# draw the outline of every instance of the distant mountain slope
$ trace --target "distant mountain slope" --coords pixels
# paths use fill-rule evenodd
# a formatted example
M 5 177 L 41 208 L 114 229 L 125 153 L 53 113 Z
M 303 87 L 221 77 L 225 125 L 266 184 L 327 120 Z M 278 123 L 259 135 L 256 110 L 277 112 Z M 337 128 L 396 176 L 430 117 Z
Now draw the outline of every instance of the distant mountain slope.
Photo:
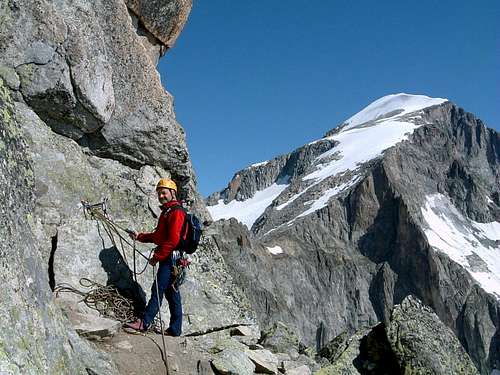
M 288 155 L 254 165 L 236 174 L 228 188 L 209 197 L 208 202 L 212 205 L 209 209 L 214 219 L 234 217 L 241 220 L 250 229 L 261 214 L 273 203 L 284 202 L 276 206 L 276 210 L 280 211 L 298 199 L 308 207 L 299 216 L 305 216 L 325 206 L 328 199 L 357 182 L 363 165 L 382 155 L 383 151 L 406 139 L 417 127 L 422 126 L 421 109 L 443 103 L 446 99 L 435 99 L 420 95 L 395 94 L 384 97 L 374 102 L 319 140 L 310 143 Z M 323 182 L 334 177 L 338 183 L 324 192 Z M 248 179 L 253 181 L 240 181 L 250 174 Z M 304 201 L 304 196 L 314 198 Z M 318 190 L 323 193 L 318 197 Z
M 272 160 L 249 167 L 237 173 L 226 189 L 210 196 L 207 200 L 213 219 L 234 217 L 245 225 L 233 220 L 219 223 L 221 234 L 218 241 L 225 250 L 225 258 L 249 296 L 264 323 L 280 319 L 295 325 L 306 341 L 312 342 L 318 328 L 326 325 L 330 338 L 346 329 L 350 331 L 388 318 L 387 313 L 408 294 L 415 294 L 434 309 L 442 321 L 454 330 L 482 374 L 489 374 L 494 367 L 499 368 L 500 283 L 500 137 L 496 131 L 486 128 L 481 121 L 448 101 L 419 95 L 397 94 L 380 98 L 318 140 Z

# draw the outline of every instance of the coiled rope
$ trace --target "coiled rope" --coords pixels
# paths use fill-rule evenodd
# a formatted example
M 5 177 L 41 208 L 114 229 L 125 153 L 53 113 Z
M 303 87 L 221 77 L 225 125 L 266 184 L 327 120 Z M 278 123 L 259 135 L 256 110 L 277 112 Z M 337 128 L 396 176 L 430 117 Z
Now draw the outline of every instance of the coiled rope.
M 79 282 L 82 287 L 90 289 L 84 292 L 66 283 L 61 283 L 56 286 L 54 290 L 56 297 L 59 293 L 66 292 L 70 292 L 78 295 L 82 297 L 81 301 L 85 303 L 88 307 L 98 311 L 101 316 L 114 319 L 124 323 L 132 321 L 134 317 L 134 309 L 132 301 L 120 295 L 117 289 L 111 286 L 105 286 L 86 278 L 81 278 Z

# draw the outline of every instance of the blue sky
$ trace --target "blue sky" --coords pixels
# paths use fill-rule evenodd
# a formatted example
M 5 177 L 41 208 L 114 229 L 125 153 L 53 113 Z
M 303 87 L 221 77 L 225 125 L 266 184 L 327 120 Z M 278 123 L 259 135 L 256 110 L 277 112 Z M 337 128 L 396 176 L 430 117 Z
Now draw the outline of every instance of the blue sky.
M 163 57 L 158 66 L 164 86 L 174 95 L 177 119 L 185 129 L 190 153 L 197 176 L 200 192 L 205 196 L 225 187 L 235 172 L 251 164 L 285 153 L 316 139 L 379 97 L 401 92 L 447 98 L 482 119 L 489 126 L 500 131 L 500 8 L 500 1 L 411 1 L 261 0 L 245 1 L 215 0 L 196 0 L 189 19 L 175 46 Z

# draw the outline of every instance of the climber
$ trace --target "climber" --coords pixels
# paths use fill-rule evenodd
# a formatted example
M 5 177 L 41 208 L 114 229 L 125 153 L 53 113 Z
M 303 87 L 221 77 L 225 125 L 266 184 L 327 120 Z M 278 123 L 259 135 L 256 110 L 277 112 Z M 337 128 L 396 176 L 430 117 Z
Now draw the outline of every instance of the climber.
M 186 215 L 180 203 L 177 199 L 177 185 L 171 179 L 163 178 L 158 181 L 156 189 L 162 212 L 159 218 L 155 231 L 147 233 L 138 233 L 132 230 L 129 234 L 131 238 L 140 242 L 157 244 L 157 246 L 148 263 L 154 266 L 158 263 L 157 277 L 151 288 L 151 297 L 147 305 L 142 319 L 138 319 L 131 323 L 126 323 L 125 326 L 140 331 L 147 329 L 158 312 L 162 302 L 164 293 L 168 302 L 170 314 L 170 322 L 166 334 L 172 336 L 180 336 L 182 328 L 182 308 L 180 291 L 174 285 L 172 252 L 179 246 L 181 238 L 185 239 L 187 233 L 180 233 L 185 230 L 184 223 Z

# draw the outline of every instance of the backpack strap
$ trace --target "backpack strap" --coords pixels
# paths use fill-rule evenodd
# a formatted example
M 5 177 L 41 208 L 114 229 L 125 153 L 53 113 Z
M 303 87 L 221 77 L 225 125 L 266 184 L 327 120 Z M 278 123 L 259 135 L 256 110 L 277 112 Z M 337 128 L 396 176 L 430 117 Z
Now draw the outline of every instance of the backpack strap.
M 179 243 L 176 247 L 184 247 L 182 242 L 186 241 L 187 235 L 188 215 L 186 210 L 181 204 L 177 204 L 172 206 L 165 210 L 163 214 L 167 215 L 174 211 L 179 210 L 185 211 L 184 212 L 184 221 L 181 229 L 181 233 Z
M 181 204 L 177 204 L 172 206 L 167 209 L 166 208 L 163 212 L 164 215 L 168 215 L 170 212 L 181 209 L 182 210 L 185 212 L 186 212 L 184 208 Z

